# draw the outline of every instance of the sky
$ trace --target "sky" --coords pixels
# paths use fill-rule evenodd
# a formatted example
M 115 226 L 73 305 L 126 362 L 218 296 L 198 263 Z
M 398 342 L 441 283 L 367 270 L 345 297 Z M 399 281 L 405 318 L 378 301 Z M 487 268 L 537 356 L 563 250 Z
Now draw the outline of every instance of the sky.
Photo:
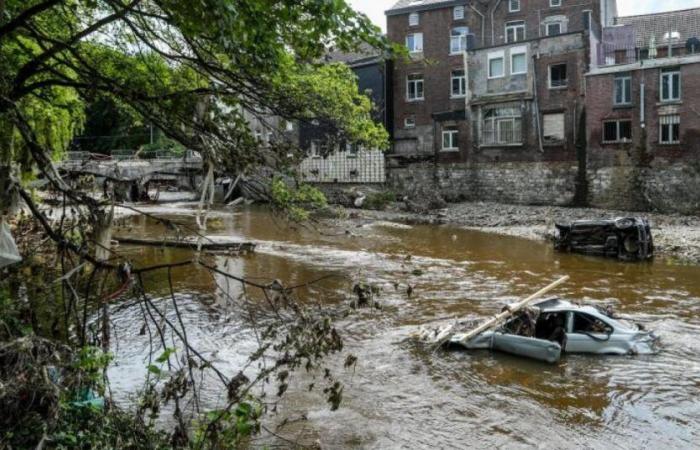
M 665 10 L 673 10 L 700 7 L 700 0 L 618 0 L 619 15 L 633 15 L 650 13 Z M 394 5 L 397 0 L 347 0 L 354 8 L 368 15 L 372 21 L 384 30 L 386 25 L 384 11 Z

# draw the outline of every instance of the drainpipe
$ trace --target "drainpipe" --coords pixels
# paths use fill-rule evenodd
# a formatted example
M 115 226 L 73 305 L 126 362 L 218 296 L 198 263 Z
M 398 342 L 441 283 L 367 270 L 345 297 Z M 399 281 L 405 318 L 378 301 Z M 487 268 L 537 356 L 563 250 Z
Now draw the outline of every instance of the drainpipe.
M 541 153 L 544 153 L 543 141 L 542 138 L 542 133 L 540 121 L 540 114 L 538 100 L 538 85 L 536 64 L 539 57 L 539 48 L 536 53 L 533 54 L 533 93 L 534 97 L 533 106 L 535 110 L 535 115 L 538 138 L 539 149 Z
M 490 23 L 492 35 L 491 40 L 491 45 L 495 45 L 495 37 L 494 18 L 495 12 L 502 0 L 498 0 L 493 9 L 492 9 L 490 14 L 491 18 L 491 25 Z
M 470 101 L 470 96 L 471 92 L 470 88 L 469 65 L 469 57 L 468 52 L 466 49 L 463 53 L 463 62 L 465 78 L 465 118 L 467 120 Z

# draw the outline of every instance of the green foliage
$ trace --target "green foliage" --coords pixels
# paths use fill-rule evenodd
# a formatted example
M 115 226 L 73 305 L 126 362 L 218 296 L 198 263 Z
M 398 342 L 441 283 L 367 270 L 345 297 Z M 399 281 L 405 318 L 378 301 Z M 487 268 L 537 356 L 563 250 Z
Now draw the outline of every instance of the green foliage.
M 303 221 L 308 220 L 311 210 L 315 210 L 323 208 L 327 205 L 327 201 L 323 193 L 316 188 L 307 184 L 303 184 L 295 188 L 290 187 L 282 178 L 277 177 L 273 179 L 271 189 L 271 198 L 274 206 L 287 212 L 291 220 L 298 221 Z
M 192 448 L 204 449 L 213 448 L 211 442 L 211 436 L 215 435 L 219 443 L 216 448 L 231 449 L 240 448 L 241 442 L 260 431 L 261 425 L 260 421 L 264 413 L 263 404 L 253 399 L 239 403 L 231 409 L 213 410 L 207 413 L 205 419 L 196 429 L 193 437 Z

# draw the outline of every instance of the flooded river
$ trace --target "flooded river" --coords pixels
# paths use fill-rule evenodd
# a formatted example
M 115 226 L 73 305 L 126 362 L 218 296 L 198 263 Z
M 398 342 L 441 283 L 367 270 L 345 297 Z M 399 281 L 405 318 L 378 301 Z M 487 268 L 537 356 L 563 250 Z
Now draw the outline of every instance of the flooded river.
M 307 392 L 302 374 L 281 405 L 280 416 L 307 417 L 279 429 L 278 434 L 310 444 L 320 442 L 323 448 L 642 448 L 692 448 L 700 439 L 700 267 L 676 265 L 662 260 L 644 264 L 629 264 L 601 259 L 555 253 L 548 244 L 442 226 L 399 226 L 379 222 L 350 230 L 324 229 L 321 233 L 305 228 L 291 229 L 261 209 L 214 213 L 208 234 L 259 243 L 255 254 L 241 257 L 216 256 L 217 265 L 236 275 L 258 280 L 281 280 L 292 286 L 330 274 L 339 274 L 301 292 L 302 296 L 331 303 L 349 302 L 354 280 L 370 281 L 381 287 L 381 311 L 362 310 L 338 324 L 347 344 L 342 356 L 352 353 L 360 357 L 355 370 L 343 370 L 340 356 L 336 366 L 345 385 L 343 405 L 333 413 L 319 394 Z M 486 317 L 499 311 L 503 305 L 528 295 L 566 273 L 572 279 L 555 293 L 565 298 L 593 304 L 613 304 L 617 313 L 658 332 L 663 344 L 660 354 L 636 357 L 565 356 L 559 364 L 549 365 L 489 352 L 456 351 L 429 353 L 407 339 L 421 324 L 446 316 Z M 190 266 L 173 270 L 173 281 L 191 340 L 227 374 L 235 374 L 255 344 L 245 320 L 227 307 L 215 285 L 227 284 L 224 278 L 213 279 L 206 271 Z M 141 314 L 131 308 L 114 316 L 119 345 L 115 350 L 117 365 L 110 370 L 113 392 L 122 398 L 139 388 L 146 371 L 147 339 L 139 334 Z M 121 246 L 140 266 L 188 259 L 189 251 Z M 165 229 L 148 218 L 134 217 L 120 234 L 161 237 Z M 194 224 L 191 205 L 150 207 L 149 212 Z M 167 297 L 168 280 L 161 274 L 145 280 L 154 293 Z M 221 401 L 219 392 L 207 392 L 211 405 Z

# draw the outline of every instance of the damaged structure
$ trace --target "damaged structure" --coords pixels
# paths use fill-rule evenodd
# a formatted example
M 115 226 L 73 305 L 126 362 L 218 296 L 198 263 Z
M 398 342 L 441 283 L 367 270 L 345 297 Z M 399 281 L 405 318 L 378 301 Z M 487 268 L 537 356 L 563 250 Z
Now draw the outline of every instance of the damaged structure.
M 379 149 L 366 148 L 352 143 L 337 143 L 329 134 L 331 129 L 316 121 L 307 123 L 303 122 L 299 124 L 299 146 L 307 151 L 307 157 L 300 163 L 299 170 L 302 180 L 312 183 L 349 185 L 353 184 L 380 185 L 386 181 L 386 176 L 384 152 Z M 368 46 L 362 46 L 356 53 L 335 52 L 329 53 L 325 60 L 330 63 L 344 63 L 352 69 L 357 78 L 359 91 L 370 97 L 374 106 L 373 119 L 389 130 L 393 129 L 391 112 L 392 102 L 387 88 L 391 80 L 392 63 L 376 51 Z
M 393 148 L 387 156 L 387 184 L 397 193 L 408 193 L 418 185 L 435 185 L 448 201 L 472 200 L 530 204 L 571 205 L 575 204 L 632 209 L 687 210 L 695 208 L 696 189 L 700 192 L 700 165 L 696 169 L 695 116 L 700 113 L 700 98 L 694 98 L 694 83 L 700 81 L 700 9 L 633 17 L 618 17 L 616 0 L 401 0 L 386 12 L 389 40 L 407 46 L 409 57 L 396 61 L 392 72 L 393 124 Z

